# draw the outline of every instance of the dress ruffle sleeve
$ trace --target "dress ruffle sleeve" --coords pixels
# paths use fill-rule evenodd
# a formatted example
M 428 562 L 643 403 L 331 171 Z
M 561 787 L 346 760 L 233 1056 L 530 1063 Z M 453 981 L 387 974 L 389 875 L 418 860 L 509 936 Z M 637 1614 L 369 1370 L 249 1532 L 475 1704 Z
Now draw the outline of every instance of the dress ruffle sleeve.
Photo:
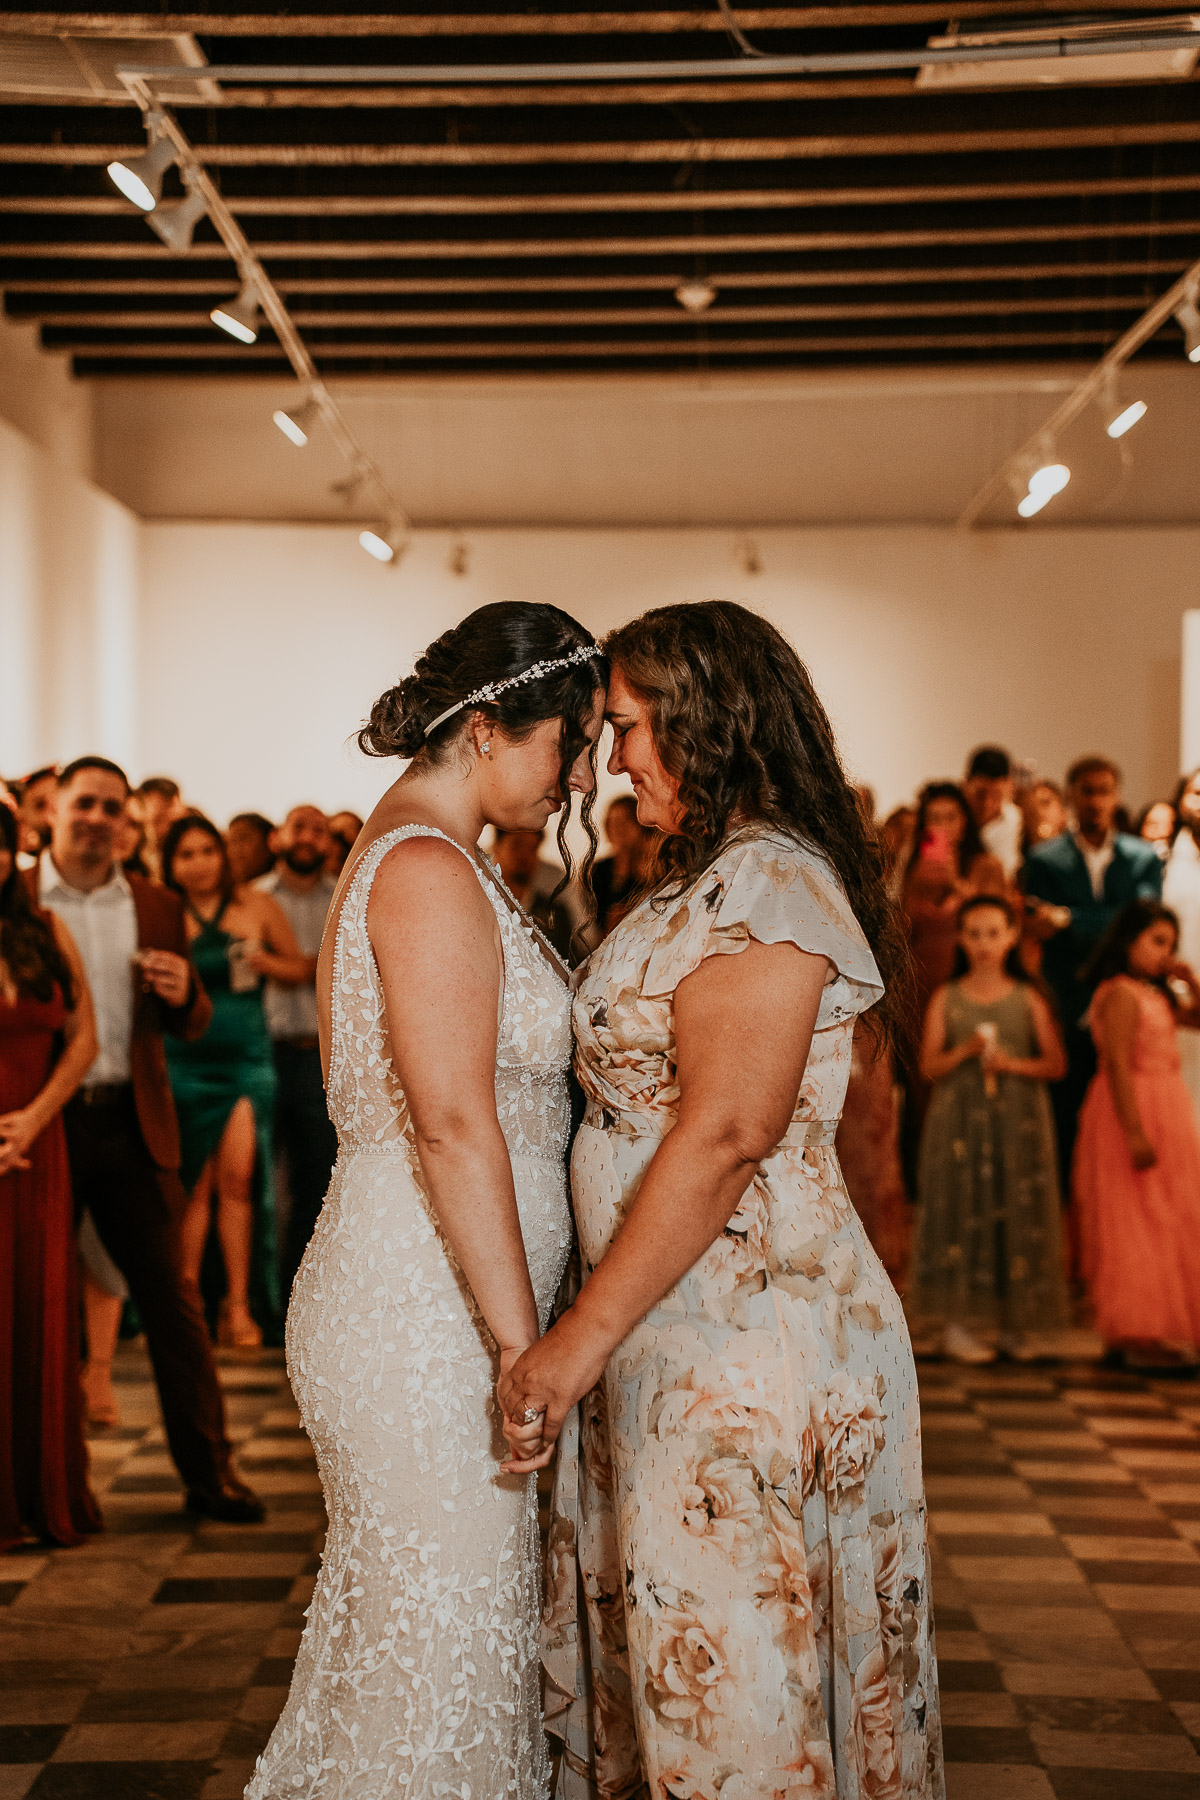
M 836 971 L 835 979 L 824 989 L 816 1023 L 819 1031 L 853 1018 L 878 1002 L 885 989 L 875 959 L 834 871 L 819 853 L 780 837 L 758 837 L 728 846 L 683 898 L 668 919 L 649 960 L 641 986 L 645 998 L 666 998 L 707 956 L 739 953 L 753 940 L 764 944 L 791 943 L 806 952 L 826 956 Z

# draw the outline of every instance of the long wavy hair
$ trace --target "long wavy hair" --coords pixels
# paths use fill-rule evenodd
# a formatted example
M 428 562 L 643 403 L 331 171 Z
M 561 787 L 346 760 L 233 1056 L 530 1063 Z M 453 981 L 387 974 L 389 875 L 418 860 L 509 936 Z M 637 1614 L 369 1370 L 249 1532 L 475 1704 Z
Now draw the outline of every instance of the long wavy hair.
M 1104 936 L 1079 971 L 1080 982 L 1093 989 L 1106 980 L 1128 973 L 1129 951 L 1138 937 L 1153 925 L 1165 921 L 1172 929 L 1178 944 L 1180 922 L 1175 912 L 1159 901 L 1146 897 L 1130 900 L 1117 912 Z M 1175 1010 L 1177 1003 L 1166 976 L 1150 983 L 1164 993 Z
M 472 717 L 479 713 L 496 723 L 511 741 L 523 742 L 542 721 L 557 719 L 560 725 L 560 787 L 563 799 L 557 827 L 557 845 L 565 872 L 554 898 L 570 883 L 575 872 L 567 837 L 572 808 L 569 773 L 588 742 L 586 726 L 597 696 L 608 684 L 608 660 L 599 649 L 590 659 L 551 671 L 457 712 L 426 735 L 431 721 L 478 689 L 594 644 L 593 636 L 564 610 L 546 603 L 510 601 L 482 606 L 432 643 L 416 662 L 413 672 L 380 695 L 358 737 L 359 748 L 371 756 L 410 758 L 416 766 L 436 767 L 461 750 Z M 594 822 L 595 783 L 580 805 L 580 819 L 588 844 L 582 871 L 584 894 L 591 897 L 590 874 L 599 842 Z M 597 746 L 589 755 L 595 776 Z M 583 920 L 576 941 L 591 919 Z
M 680 893 L 703 873 L 730 838 L 766 826 L 818 851 L 831 865 L 876 958 L 887 991 L 869 1020 L 869 1028 L 903 1052 L 913 1023 L 911 959 L 902 920 L 885 891 L 883 847 L 842 764 L 832 728 L 804 663 L 780 633 L 758 614 L 731 601 L 708 601 L 653 609 L 603 640 L 611 663 L 649 707 L 655 746 L 667 772 L 679 781 L 680 824 L 664 840 L 659 854 L 660 892 L 664 898 Z
M 928 827 L 928 813 L 931 803 L 940 800 L 949 800 L 958 806 L 964 822 L 963 834 L 953 852 L 958 875 L 965 876 L 976 858 L 985 852 L 981 836 L 965 792 L 958 783 L 948 780 L 928 782 L 920 791 L 912 846 L 905 872 L 909 873 L 920 858 L 923 843 Z
M 75 997 L 72 975 L 49 920 L 39 912 L 31 899 L 23 876 L 15 864 L 19 840 L 16 817 L 8 806 L 0 803 L 0 844 L 12 858 L 8 875 L 0 888 L 0 956 L 19 995 L 43 1002 L 52 1000 L 56 984 L 61 990 L 66 1005 L 73 1008 Z

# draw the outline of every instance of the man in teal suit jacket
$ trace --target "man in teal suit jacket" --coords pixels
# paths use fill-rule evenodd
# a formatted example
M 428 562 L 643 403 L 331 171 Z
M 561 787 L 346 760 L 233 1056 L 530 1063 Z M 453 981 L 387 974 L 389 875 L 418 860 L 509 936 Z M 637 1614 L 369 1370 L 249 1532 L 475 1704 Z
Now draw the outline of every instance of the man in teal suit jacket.
M 1057 1000 L 1068 1056 L 1068 1074 L 1052 1089 L 1066 1194 L 1078 1111 L 1096 1065 L 1093 1043 L 1081 1021 L 1092 995 L 1080 971 L 1121 907 L 1136 898 L 1161 898 L 1163 865 L 1151 844 L 1113 829 L 1120 798 L 1120 771 L 1109 760 L 1090 756 L 1076 763 L 1067 773 L 1068 794 L 1078 826 L 1031 850 L 1025 862 L 1023 883 L 1036 934 L 1044 939 L 1043 973 Z

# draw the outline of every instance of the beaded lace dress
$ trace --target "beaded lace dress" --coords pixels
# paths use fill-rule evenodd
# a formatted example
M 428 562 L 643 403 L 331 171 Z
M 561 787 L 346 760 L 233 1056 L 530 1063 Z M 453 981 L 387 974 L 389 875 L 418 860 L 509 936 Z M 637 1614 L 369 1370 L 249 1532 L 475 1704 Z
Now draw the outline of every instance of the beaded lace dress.
M 345 894 L 335 939 L 329 1105 L 340 1151 L 325 1204 L 293 1289 L 286 1328 L 288 1374 L 319 1465 L 328 1515 L 327 1543 L 287 1702 L 245 1795 L 253 1800 L 545 1800 L 550 1786 L 539 1693 L 540 1556 L 534 1479 L 499 1475 L 504 1447 L 494 1395 L 496 1348 L 426 1197 L 405 1099 L 392 1072 L 384 1000 L 366 925 L 370 886 L 387 851 L 409 836 L 443 833 L 407 825 L 380 838 L 365 852 Z M 469 855 L 497 916 L 505 963 L 496 1075 L 497 1113 L 510 1151 L 520 1220 L 543 1330 L 567 1259 L 571 1232 L 565 1177 L 571 1037 L 569 991 L 525 917 Z

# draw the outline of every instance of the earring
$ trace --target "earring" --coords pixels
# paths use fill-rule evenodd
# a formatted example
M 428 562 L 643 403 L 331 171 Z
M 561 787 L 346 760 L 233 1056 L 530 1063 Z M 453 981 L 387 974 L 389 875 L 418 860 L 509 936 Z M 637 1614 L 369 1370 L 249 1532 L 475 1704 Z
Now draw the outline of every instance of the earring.
M 491 756 L 491 742 L 489 740 L 480 746 L 480 754 L 483 756 Z

